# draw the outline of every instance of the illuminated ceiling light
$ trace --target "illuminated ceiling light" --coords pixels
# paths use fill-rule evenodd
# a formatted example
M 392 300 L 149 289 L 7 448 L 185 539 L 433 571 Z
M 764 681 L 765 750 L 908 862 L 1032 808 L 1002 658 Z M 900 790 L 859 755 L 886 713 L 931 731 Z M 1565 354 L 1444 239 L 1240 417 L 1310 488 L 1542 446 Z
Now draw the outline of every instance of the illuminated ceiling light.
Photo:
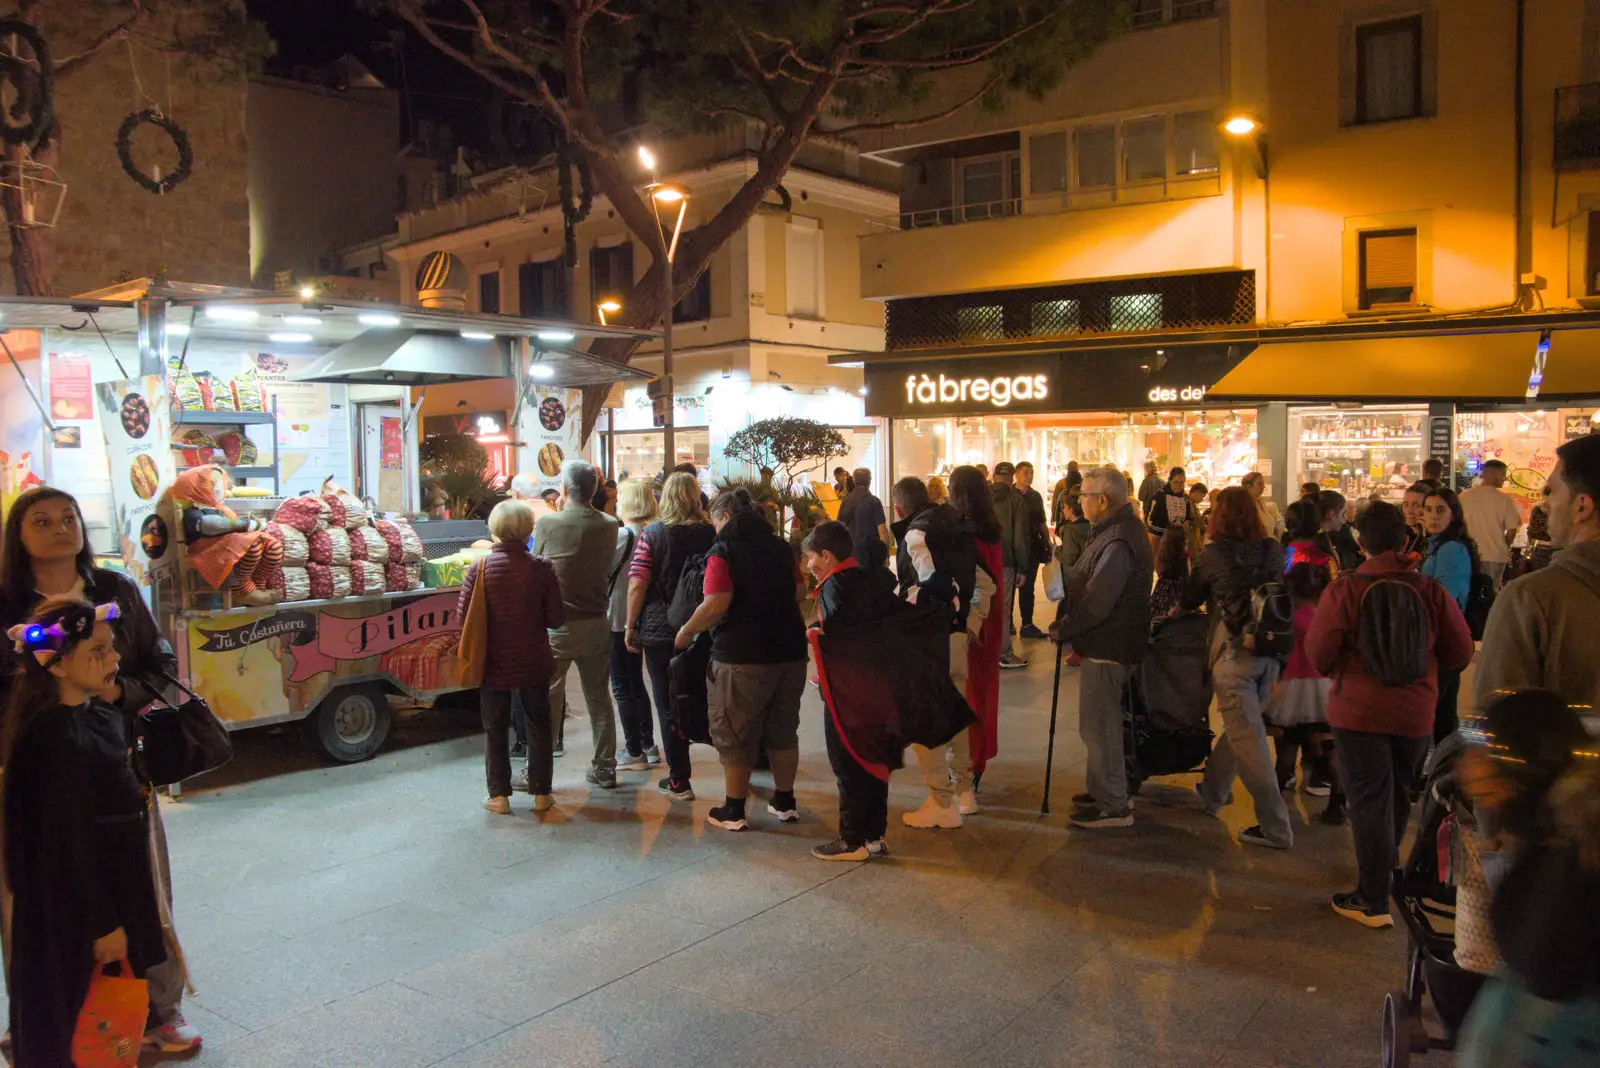
M 1257 121 L 1250 116 L 1241 114 L 1230 117 L 1224 124 L 1223 129 L 1231 135 L 1240 137 L 1249 135 L 1257 129 L 1258 125 Z
M 207 318 L 230 322 L 252 322 L 259 318 L 259 311 L 253 308 L 221 306 L 209 306 L 205 311 Z
M 542 379 L 549 379 L 554 377 L 554 368 L 545 362 L 536 362 L 530 365 L 529 372 L 531 377 Z
M 322 320 L 319 317 L 307 315 L 296 315 L 293 314 L 282 317 L 285 324 L 297 326 L 317 326 L 322 324 Z
M 301 332 L 278 332 L 269 334 L 269 341 L 276 343 L 282 343 L 291 344 L 308 342 L 312 340 L 312 334 Z
M 460 333 L 461 338 L 468 340 L 483 341 L 492 341 L 496 337 L 493 333 L 478 331 L 462 330 Z
M 562 343 L 574 341 L 576 337 L 575 332 L 564 330 L 541 330 L 536 333 L 537 340 L 555 343 Z M 606 310 L 612 311 L 621 309 L 619 303 L 615 308 Z
M 638 146 L 638 158 L 641 164 L 645 169 L 655 171 L 657 164 L 652 152 L 644 145 Z
M 391 327 L 400 325 L 401 320 L 398 316 L 386 313 L 367 313 L 358 315 L 358 322 L 365 325 Z
M 309 300 L 313 298 L 315 294 L 315 287 L 310 285 L 305 285 L 300 288 L 299 293 L 302 299 Z
M 166 328 L 168 334 L 174 336 L 187 336 L 190 332 L 191 328 L 189 324 L 185 323 L 169 323 Z

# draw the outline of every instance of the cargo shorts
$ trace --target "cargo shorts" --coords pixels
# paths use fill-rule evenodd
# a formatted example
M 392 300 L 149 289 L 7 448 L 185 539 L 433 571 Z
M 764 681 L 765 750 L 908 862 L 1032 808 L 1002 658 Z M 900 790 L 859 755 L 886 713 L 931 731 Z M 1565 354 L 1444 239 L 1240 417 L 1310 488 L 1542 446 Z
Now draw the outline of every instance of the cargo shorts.
M 805 689 L 808 661 L 771 664 L 730 664 L 711 661 L 708 694 L 708 715 L 711 738 L 725 765 L 753 767 L 761 748 L 771 752 L 797 749 L 801 699 Z

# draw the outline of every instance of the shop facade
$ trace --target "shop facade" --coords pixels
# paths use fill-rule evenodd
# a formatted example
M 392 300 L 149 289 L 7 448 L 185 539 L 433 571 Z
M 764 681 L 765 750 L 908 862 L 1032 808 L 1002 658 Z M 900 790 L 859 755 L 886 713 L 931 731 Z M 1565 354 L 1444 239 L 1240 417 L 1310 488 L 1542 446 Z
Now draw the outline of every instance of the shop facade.
M 944 476 L 962 464 L 1034 463 L 1037 484 L 1050 485 L 1063 476 L 1071 460 L 1083 469 L 1110 464 L 1141 477 L 1144 463 L 1155 462 L 1164 476 L 1171 467 L 1183 467 L 1190 479 L 1212 487 L 1236 484 L 1258 465 L 1258 414 L 1255 405 L 1218 405 L 1208 400 L 1211 387 L 1249 351 L 1250 345 L 1215 344 L 1162 347 L 1120 347 L 1019 352 L 1013 350 L 936 359 L 891 355 L 866 363 L 866 414 L 887 420 L 892 476 Z

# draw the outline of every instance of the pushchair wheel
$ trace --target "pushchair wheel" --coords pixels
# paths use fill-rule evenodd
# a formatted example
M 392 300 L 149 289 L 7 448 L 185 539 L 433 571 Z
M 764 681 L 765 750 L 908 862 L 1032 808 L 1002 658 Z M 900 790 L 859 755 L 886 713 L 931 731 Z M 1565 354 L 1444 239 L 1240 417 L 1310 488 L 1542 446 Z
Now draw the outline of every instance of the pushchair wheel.
M 1425 977 L 1423 948 L 1418 944 L 1412 943 L 1410 947 L 1406 990 L 1407 1002 L 1411 1015 L 1415 1016 L 1420 1014 L 1427 988 Z
M 1413 1034 L 1420 1022 L 1411 1014 L 1406 991 L 1394 990 L 1387 994 L 1385 999 L 1382 1028 L 1382 1068 L 1409 1068 L 1413 1046 Z

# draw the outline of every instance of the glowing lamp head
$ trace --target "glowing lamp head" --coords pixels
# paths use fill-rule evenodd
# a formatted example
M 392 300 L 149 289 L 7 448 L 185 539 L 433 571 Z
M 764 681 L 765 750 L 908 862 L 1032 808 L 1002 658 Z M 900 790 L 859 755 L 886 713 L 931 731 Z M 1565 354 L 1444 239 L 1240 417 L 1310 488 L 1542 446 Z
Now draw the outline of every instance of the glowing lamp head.
M 309 300 L 313 298 L 315 294 L 315 288 L 310 285 L 303 285 L 299 291 L 300 297 L 305 300 Z
M 677 204 L 687 199 L 687 194 L 682 188 L 672 185 L 664 184 L 655 188 L 651 195 L 658 204 Z
M 1258 126 L 1256 120 L 1247 115 L 1236 115 L 1229 118 L 1224 124 L 1223 129 L 1231 135 L 1238 137 L 1246 136 L 1254 132 Z
M 622 304 L 617 300 L 608 298 L 599 302 L 598 306 L 600 310 L 608 314 L 614 314 L 622 309 Z
M 640 163 L 645 169 L 653 171 L 656 169 L 656 160 L 651 151 L 644 145 L 638 146 L 638 158 Z

